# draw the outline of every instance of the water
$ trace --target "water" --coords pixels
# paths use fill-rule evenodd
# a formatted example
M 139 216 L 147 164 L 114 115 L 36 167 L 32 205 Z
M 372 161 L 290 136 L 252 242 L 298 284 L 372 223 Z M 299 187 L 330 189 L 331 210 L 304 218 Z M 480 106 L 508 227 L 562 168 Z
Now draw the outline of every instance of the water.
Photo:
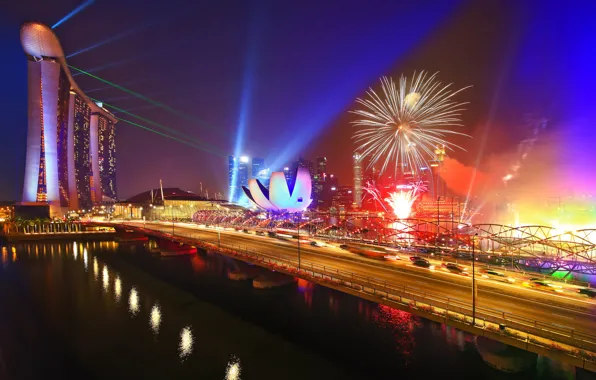
M 90 378 L 125 378 L 283 379 L 348 379 L 475 376 L 490 379 L 575 379 L 575 368 L 539 356 L 536 368 L 529 373 L 513 376 L 501 373 L 486 366 L 478 353 L 472 335 L 424 319 L 300 280 L 297 285 L 270 291 L 254 290 L 249 282 L 237 282 L 226 279 L 227 271 L 246 265 L 217 255 L 200 254 L 192 257 L 162 258 L 149 254 L 141 245 L 119 245 L 113 242 L 91 242 L 75 244 L 28 244 L 3 247 L 0 272 L 0 378 L 40 378 L 48 375 Z

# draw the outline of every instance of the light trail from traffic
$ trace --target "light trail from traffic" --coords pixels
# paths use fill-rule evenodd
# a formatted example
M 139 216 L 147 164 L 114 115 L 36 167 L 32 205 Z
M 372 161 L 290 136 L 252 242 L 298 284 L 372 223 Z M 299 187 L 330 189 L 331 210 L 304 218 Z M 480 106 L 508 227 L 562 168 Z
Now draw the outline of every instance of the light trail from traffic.
M 440 271 L 434 271 L 405 264 L 387 263 L 365 258 L 338 248 L 322 247 L 313 247 L 308 244 L 301 244 L 301 255 L 304 260 L 335 269 L 351 272 L 363 276 L 415 288 L 423 292 L 435 293 L 439 291 L 444 296 L 460 302 L 471 302 L 470 276 L 458 276 Z M 513 285 L 480 278 L 478 282 L 478 302 L 479 306 L 514 314 L 527 318 L 570 328 L 570 323 L 577 331 L 592 331 L 596 326 L 596 303 L 588 300 L 573 298 L 558 294 L 547 293 Z M 234 231 L 220 230 L 221 241 L 226 244 L 253 251 L 274 258 L 279 255 L 297 257 L 296 241 L 286 241 Z M 217 231 L 180 224 L 176 228 L 176 233 L 217 244 Z M 166 224 L 147 223 L 145 227 L 170 234 L 172 228 Z M 142 228 L 142 223 L 136 225 Z

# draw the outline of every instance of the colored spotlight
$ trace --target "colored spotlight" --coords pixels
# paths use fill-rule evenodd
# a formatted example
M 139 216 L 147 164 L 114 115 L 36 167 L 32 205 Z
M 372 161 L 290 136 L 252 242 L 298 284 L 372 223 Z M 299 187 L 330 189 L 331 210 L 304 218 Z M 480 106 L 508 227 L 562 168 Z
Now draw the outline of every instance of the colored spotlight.
M 74 16 L 89 6 L 94 3 L 95 0 L 87 0 L 82 4 L 69 13 L 55 24 L 51 28 L 54 29 Z

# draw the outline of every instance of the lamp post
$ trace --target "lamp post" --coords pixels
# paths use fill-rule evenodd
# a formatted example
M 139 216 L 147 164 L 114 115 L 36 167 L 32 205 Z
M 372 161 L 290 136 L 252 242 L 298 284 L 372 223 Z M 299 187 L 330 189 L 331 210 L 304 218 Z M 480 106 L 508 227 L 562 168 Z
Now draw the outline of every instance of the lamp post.
M 298 223 L 297 227 L 298 235 L 298 242 L 297 246 L 298 258 L 298 270 L 300 271 L 301 264 L 300 253 L 300 214 L 298 214 Z
M 130 216 L 131 221 L 132 219 L 132 204 L 127 205 L 129 206 Z
M 452 240 L 455 235 L 453 231 L 454 231 L 454 202 L 457 198 L 458 202 L 458 210 L 459 208 L 460 201 L 459 197 L 451 197 L 451 236 Z M 459 222 L 458 225 L 459 227 Z
M 171 240 L 173 241 L 175 225 L 174 220 L 173 211 L 173 207 L 174 206 L 170 205 L 172 221 L 172 236 Z
M 435 241 L 435 246 L 437 253 L 438 251 L 438 242 L 440 227 L 440 214 L 439 203 L 442 197 L 443 196 L 439 196 L 437 199 L 437 231 Z
M 476 305 L 477 291 L 476 283 L 475 278 L 475 237 L 479 235 L 476 233 L 472 238 L 472 324 L 475 326 Z
M 140 207 L 139 210 L 139 218 L 142 218 L 143 220 L 143 228 L 145 228 L 145 220 L 142 212 L 143 208 L 144 207 Z

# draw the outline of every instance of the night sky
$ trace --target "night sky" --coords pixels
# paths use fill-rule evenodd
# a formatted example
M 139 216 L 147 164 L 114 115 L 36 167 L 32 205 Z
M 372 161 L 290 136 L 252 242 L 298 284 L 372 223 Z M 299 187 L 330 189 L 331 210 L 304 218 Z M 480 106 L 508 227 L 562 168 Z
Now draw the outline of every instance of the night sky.
M 456 141 L 468 151 L 451 154 L 460 164 L 469 166 L 478 161 L 484 171 L 495 157 L 514 154 L 518 143 L 529 135 L 523 119 L 528 115 L 549 118 L 547 135 L 554 136 L 571 123 L 577 127 L 578 140 L 594 145 L 596 66 L 595 2 L 543 1 L 311 1 L 186 1 L 98 0 L 54 29 L 64 47 L 68 63 L 151 98 L 164 107 L 148 103 L 82 74 L 74 78 L 88 95 L 183 133 L 183 139 L 207 149 L 194 148 L 121 122 L 117 124 L 118 190 L 122 199 L 160 184 L 198 191 L 200 182 L 211 191 L 225 191 L 227 184 L 227 155 L 233 153 L 238 143 L 244 154 L 265 157 L 274 170 L 302 155 L 311 159 L 325 154 L 329 167 L 346 185 L 351 181 L 352 127 L 354 100 L 383 75 L 411 74 L 415 70 L 440 71 L 439 79 L 457 87 L 474 86 L 457 98 L 469 102 L 462 130 L 475 138 Z M 3 1 L 0 7 L 0 43 L 2 47 L 0 155 L 0 200 L 20 200 L 24 168 L 27 118 L 26 85 L 26 58 L 20 46 L 19 29 L 24 21 L 37 20 L 52 26 L 83 2 L 71 0 Z M 587 151 L 570 158 L 574 161 L 593 161 L 594 153 Z M 594 176 L 591 166 L 579 165 L 571 169 Z M 147 123 L 119 113 L 115 114 L 150 127 Z

